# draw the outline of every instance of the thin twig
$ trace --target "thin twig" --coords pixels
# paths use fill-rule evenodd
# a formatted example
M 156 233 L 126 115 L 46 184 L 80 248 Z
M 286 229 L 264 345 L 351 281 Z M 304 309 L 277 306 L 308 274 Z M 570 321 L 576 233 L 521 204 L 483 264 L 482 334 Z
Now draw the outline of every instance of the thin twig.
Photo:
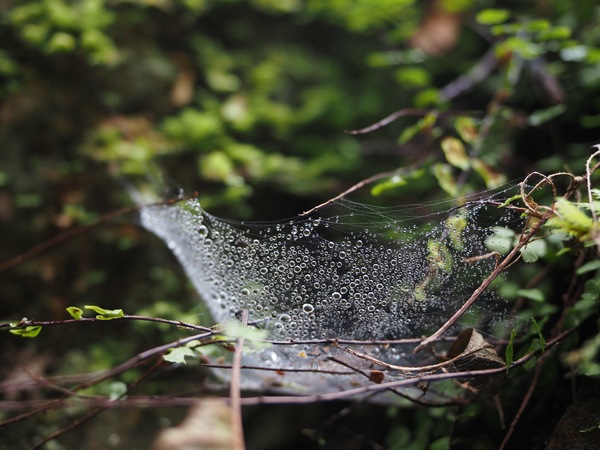
M 245 450 L 241 401 L 241 363 L 245 338 L 242 335 L 237 341 L 233 361 L 230 389 L 231 412 L 231 416 L 233 440 L 233 450 Z M 248 310 L 244 309 L 241 314 L 241 321 L 242 325 L 246 326 L 248 322 Z
M 498 450 L 503 450 L 507 444 L 511 437 L 517 424 L 518 423 L 528 404 L 538 383 L 544 361 L 540 358 L 536 365 L 534 375 L 526 394 L 521 403 L 518 410 L 509 427 Z
M 464 314 L 489 286 L 492 282 L 512 261 L 518 254 L 521 248 L 524 247 L 535 234 L 545 223 L 548 219 L 548 216 L 544 216 L 539 220 L 511 251 L 496 267 L 492 272 L 481 284 L 455 314 L 449 319 L 435 332 L 414 348 L 413 352 L 416 353 L 422 350 L 431 343 L 436 340 L 444 333 L 453 326 L 456 321 Z
M 396 174 L 396 171 L 388 171 L 386 172 L 378 173 L 359 182 L 349 188 L 336 196 L 314 207 L 307 211 L 303 212 L 300 216 L 306 216 L 319 209 L 338 200 L 359 189 L 360 189 L 366 185 L 385 178 L 390 177 Z

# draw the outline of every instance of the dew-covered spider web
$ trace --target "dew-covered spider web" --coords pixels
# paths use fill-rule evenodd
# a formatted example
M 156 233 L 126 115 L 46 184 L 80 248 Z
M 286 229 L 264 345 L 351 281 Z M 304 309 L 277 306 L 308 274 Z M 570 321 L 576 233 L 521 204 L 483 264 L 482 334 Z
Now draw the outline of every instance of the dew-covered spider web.
M 498 206 L 515 191 L 503 191 L 450 202 L 392 207 L 370 206 L 345 199 L 334 201 L 308 214 L 283 221 L 268 223 L 248 223 L 223 220 L 204 211 L 196 198 L 173 204 L 143 208 L 141 215 L 142 225 L 163 239 L 178 259 L 206 304 L 216 324 L 236 319 L 242 310 L 248 310 L 249 322 L 268 331 L 271 339 L 300 341 L 326 339 L 373 341 L 419 338 L 436 330 L 461 306 L 496 266 L 500 255 L 492 251 L 489 244 L 497 226 L 516 229 L 524 226 L 518 213 Z M 305 344 L 293 346 L 280 345 L 247 357 L 251 363 L 276 368 L 285 366 L 293 368 L 330 366 L 331 362 L 322 355 L 331 351 L 331 346 Z M 482 294 L 469 312 L 452 331 L 470 327 L 487 330 L 504 315 L 508 305 L 493 288 Z M 426 352 L 419 356 L 412 355 L 410 346 L 360 346 L 360 351 L 392 364 L 423 364 L 428 362 Z M 314 385 L 303 375 L 294 379 L 294 384 Z

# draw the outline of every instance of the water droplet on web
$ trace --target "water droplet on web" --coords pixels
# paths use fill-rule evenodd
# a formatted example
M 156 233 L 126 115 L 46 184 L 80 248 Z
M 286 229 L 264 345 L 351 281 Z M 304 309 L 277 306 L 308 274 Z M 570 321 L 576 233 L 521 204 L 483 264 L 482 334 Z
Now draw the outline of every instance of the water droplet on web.
M 308 303 L 305 303 L 302 307 L 303 311 L 308 314 L 310 314 L 315 311 L 313 310 L 315 309 L 313 305 Z
M 486 239 L 502 217 L 495 206 L 487 208 L 483 202 L 461 205 L 460 214 L 468 224 L 462 230 L 461 245 L 456 245 L 456 221 L 448 221 L 451 203 L 445 209 L 433 204 L 424 208 L 386 208 L 363 205 L 342 199 L 320 209 L 309 218 L 301 216 L 286 222 L 272 223 L 236 223 L 219 219 L 203 211 L 194 199 L 181 204 L 144 208 L 141 213 L 142 224 L 164 239 L 177 257 L 206 303 L 215 321 L 221 323 L 234 318 L 239 309 L 252 308 L 251 320 L 263 320 L 266 330 L 279 338 L 292 336 L 328 338 L 380 339 L 418 336 L 443 322 L 457 309 L 494 267 L 495 260 L 488 258 L 472 259 L 487 254 Z M 492 305 L 499 302 L 499 296 L 489 291 L 477 304 L 484 317 Z M 519 218 L 506 217 L 504 223 L 517 226 Z M 298 325 L 293 329 L 288 326 L 292 321 Z

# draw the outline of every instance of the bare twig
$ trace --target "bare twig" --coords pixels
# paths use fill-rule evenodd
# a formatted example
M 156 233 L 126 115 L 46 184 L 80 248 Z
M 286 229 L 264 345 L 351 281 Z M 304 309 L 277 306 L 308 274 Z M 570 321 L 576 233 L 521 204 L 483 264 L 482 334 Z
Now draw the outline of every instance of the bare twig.
M 520 239 L 518 243 L 511 251 L 496 267 L 492 272 L 480 285 L 469 298 L 453 316 L 449 319 L 435 332 L 414 348 L 413 352 L 416 353 L 420 351 L 437 339 L 450 328 L 451 328 L 458 319 L 464 314 L 489 286 L 492 282 L 512 261 L 518 254 L 521 248 L 525 246 L 529 241 L 545 223 L 548 219 L 548 216 L 544 216 L 536 223 L 524 237 Z
M 232 372 L 230 386 L 231 415 L 233 439 L 233 450 L 245 450 L 241 402 L 241 390 L 240 386 L 241 374 L 241 361 L 243 353 L 244 337 L 239 337 L 237 341 L 233 361 Z M 245 326 L 248 322 L 248 310 L 244 309 L 242 312 L 241 323 Z
M 376 174 L 357 183 L 333 198 L 326 201 L 314 207 L 307 211 L 303 212 L 300 216 L 304 216 L 308 215 L 317 210 L 342 198 L 355 191 L 369 184 L 382 179 L 395 175 L 397 171 L 389 171 Z

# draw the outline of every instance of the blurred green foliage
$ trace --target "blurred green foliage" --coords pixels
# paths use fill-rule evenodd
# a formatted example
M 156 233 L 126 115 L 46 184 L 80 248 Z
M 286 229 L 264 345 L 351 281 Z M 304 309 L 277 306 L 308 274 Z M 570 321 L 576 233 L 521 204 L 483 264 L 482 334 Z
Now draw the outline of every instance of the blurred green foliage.
M 151 185 L 159 197 L 198 190 L 204 209 L 233 218 L 278 219 L 301 212 L 364 178 L 386 169 L 396 173 L 360 195 L 367 201 L 400 204 L 447 196 L 458 197 L 523 177 L 531 171 L 581 173 L 592 144 L 598 142 L 600 119 L 600 13 L 595 0 L 513 3 L 473 0 L 360 0 L 8 0 L 0 3 L 0 233 L 3 237 L 0 260 L 6 260 L 72 226 L 89 223 L 101 214 L 130 203 L 130 186 Z M 2 320 L 18 321 L 23 318 L 63 319 L 66 306 L 92 304 L 138 313 L 212 324 L 167 248 L 126 219 L 62 244 L 60 248 L 0 274 Z M 110 324 L 89 329 L 77 328 L 81 340 L 60 329 L 45 330 L 33 341 L 2 335 L 2 377 L 9 376 L 9 368 L 26 364 L 29 353 L 50 352 L 53 358 L 42 366 L 45 373 L 74 373 L 112 367 L 144 348 L 145 344 L 177 337 L 177 331 L 162 326 Z M 493 410 L 482 404 L 431 413 L 400 407 L 390 414 L 387 428 L 374 438 L 392 448 L 445 448 L 450 437 L 448 420 L 455 420 L 453 440 L 460 443 L 472 435 L 481 449 L 501 437 L 500 431 L 478 434 L 482 430 L 500 430 Z M 573 260 L 586 249 L 547 239 L 545 249 L 530 247 L 531 263 L 499 287 L 510 298 L 526 297 L 528 312 L 547 334 L 541 319 L 565 308 L 560 297 L 571 281 Z M 581 301 L 568 306 L 567 324 L 591 323 L 557 359 L 556 369 L 547 372 L 534 399 L 544 411 L 544 390 L 569 393 L 561 369 L 597 376 L 598 273 L 592 270 L 579 273 Z M 404 111 L 395 121 L 372 132 L 352 137 L 342 132 L 373 124 L 395 111 Z M 533 413 L 522 421 L 548 435 L 553 426 Z M 538 329 L 514 347 L 521 353 L 539 337 Z M 526 284 L 542 270 L 551 274 L 532 291 Z M 520 433 L 523 449 L 545 439 Z M 48 435 L 48 424 L 42 420 L 30 436 Z M 507 394 L 509 414 L 518 408 L 512 391 Z M 320 439 L 323 444 L 341 448 L 345 440 Z M 18 449 L 22 433 L 15 431 L 11 443 Z M 588 215 L 584 232 L 572 231 L 578 239 L 590 230 Z M 503 236 L 510 246 L 516 236 Z

